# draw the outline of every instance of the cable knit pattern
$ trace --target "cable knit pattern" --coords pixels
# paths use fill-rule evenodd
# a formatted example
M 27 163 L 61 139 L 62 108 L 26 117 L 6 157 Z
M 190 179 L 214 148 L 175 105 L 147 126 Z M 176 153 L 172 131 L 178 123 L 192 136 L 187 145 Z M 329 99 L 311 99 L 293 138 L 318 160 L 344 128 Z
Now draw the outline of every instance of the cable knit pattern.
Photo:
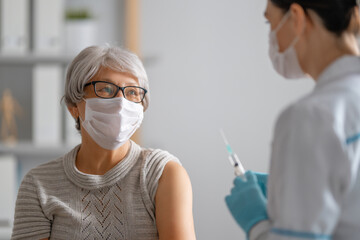
M 159 179 L 167 162 L 172 161 L 180 162 L 173 156 L 166 151 L 140 148 L 137 144 L 131 141 L 131 147 L 126 157 L 104 175 L 91 175 L 80 172 L 75 165 L 76 156 L 80 146 L 76 147 L 63 157 L 40 166 L 30 171 L 24 178 L 20 187 L 16 204 L 16 209 L 12 239 L 40 239 L 44 238 L 57 239 L 73 239 L 90 240 L 101 239 L 154 240 L 158 239 L 155 218 L 155 196 Z

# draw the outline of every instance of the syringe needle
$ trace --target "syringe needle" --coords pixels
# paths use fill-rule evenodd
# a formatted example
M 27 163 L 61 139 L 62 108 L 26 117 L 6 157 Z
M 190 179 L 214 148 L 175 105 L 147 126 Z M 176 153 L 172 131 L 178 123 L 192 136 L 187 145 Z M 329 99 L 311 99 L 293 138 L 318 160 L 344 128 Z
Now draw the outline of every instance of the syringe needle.
M 221 128 L 220 130 L 220 134 L 221 134 L 227 149 L 229 155 L 232 155 L 233 153 L 232 149 L 228 141 L 227 140 L 227 139 L 223 130 Z
M 230 145 L 229 144 L 225 136 L 223 129 L 221 127 L 220 132 L 220 133 L 226 145 Z
M 235 153 L 232 150 L 223 130 L 224 129 L 220 129 L 220 132 L 224 141 L 226 145 L 227 151 L 229 155 L 229 159 L 231 164 L 232 164 L 235 169 L 235 173 L 237 176 L 241 176 L 243 177 L 245 173 L 245 170 L 242 164 Z

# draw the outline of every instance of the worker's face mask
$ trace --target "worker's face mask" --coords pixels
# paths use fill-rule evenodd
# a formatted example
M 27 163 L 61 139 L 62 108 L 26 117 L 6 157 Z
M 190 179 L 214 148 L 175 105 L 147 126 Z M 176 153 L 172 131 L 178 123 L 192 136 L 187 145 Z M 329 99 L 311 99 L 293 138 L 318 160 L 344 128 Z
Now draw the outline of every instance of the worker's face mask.
M 274 30 L 270 32 L 269 41 L 270 39 L 269 54 L 270 58 L 272 62 L 274 68 L 279 74 L 288 79 L 294 79 L 301 78 L 306 76 L 300 66 L 297 56 L 296 51 L 294 47 L 298 40 L 299 40 L 299 36 L 296 37 L 285 51 L 280 53 L 279 51 L 279 47 L 277 39 L 277 33 L 284 25 L 290 16 L 290 12 L 287 12 L 278 25 Z
M 117 149 L 130 139 L 130 138 L 141 124 L 143 117 L 143 108 L 142 104 L 131 102 L 122 97 L 108 99 L 94 98 L 86 99 L 85 115 L 85 119 L 82 123 L 82 125 L 87 132 L 98 145 L 105 149 L 112 150 Z

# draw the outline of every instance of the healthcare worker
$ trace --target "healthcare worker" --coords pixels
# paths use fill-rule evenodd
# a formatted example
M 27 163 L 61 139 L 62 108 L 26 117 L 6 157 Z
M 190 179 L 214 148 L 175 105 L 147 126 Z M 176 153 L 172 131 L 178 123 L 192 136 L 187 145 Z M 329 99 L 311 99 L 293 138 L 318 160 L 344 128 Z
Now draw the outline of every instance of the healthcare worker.
M 267 189 L 262 189 L 256 173 L 246 171 L 245 180 L 237 176 L 230 195 L 226 197 L 226 203 L 234 218 L 246 233 L 249 239 L 264 240 L 330 239 L 337 240 L 360 240 L 360 173 L 359 169 L 360 155 L 360 59 L 356 36 L 359 30 L 360 20 L 357 0 L 268 0 L 265 15 L 271 27 L 270 38 L 270 57 L 274 67 L 280 75 L 288 79 L 301 78 L 309 75 L 316 83 L 314 90 L 282 112 L 277 121 L 274 132 L 270 171 Z

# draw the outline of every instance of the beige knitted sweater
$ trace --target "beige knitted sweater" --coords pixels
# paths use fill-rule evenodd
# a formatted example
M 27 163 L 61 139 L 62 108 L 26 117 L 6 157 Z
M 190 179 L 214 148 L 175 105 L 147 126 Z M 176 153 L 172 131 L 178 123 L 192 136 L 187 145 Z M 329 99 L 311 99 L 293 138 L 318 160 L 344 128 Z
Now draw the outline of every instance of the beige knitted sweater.
M 129 152 L 125 158 L 104 175 L 91 175 L 80 172 L 75 165 L 76 156 L 80 146 L 76 147 L 66 155 L 58 159 L 42 165 L 30 171 L 24 178 L 21 184 L 17 198 L 12 239 L 34 239 L 38 240 L 43 238 L 72 240 L 119 239 L 136 240 L 153 240 L 158 239 L 155 217 L 155 196 L 159 179 L 167 162 L 172 160 L 179 162 L 175 157 L 165 151 L 141 148 L 132 141 Z

